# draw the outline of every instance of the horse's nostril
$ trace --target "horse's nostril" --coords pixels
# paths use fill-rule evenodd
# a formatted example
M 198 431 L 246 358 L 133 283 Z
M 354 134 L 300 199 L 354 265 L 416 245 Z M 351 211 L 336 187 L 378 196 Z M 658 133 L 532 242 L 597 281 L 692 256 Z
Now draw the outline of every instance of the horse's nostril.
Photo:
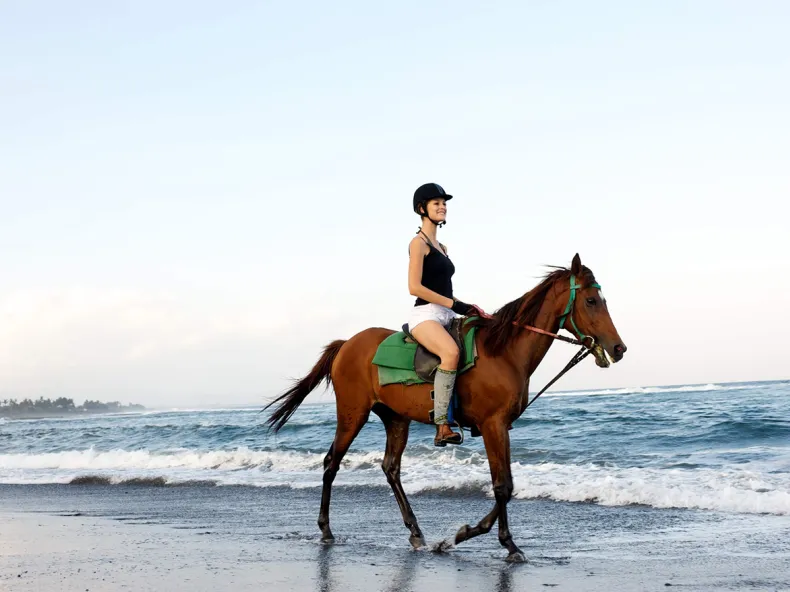
M 622 355 L 627 351 L 627 347 L 622 344 L 618 344 L 614 346 L 614 353 L 617 355 Z

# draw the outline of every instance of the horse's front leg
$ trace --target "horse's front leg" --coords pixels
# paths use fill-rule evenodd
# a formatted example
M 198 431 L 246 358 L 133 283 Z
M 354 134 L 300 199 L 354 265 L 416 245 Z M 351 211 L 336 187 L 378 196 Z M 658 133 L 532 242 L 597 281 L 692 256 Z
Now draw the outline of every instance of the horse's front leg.
M 522 552 L 514 543 L 508 526 L 507 505 L 512 496 L 513 486 L 510 465 L 510 444 L 506 421 L 501 421 L 493 418 L 482 426 L 481 432 L 483 437 L 491 472 L 496 504 L 492 511 L 475 527 L 466 525 L 459 530 L 455 538 L 456 544 L 482 534 L 489 532 L 495 521 L 499 519 L 499 541 L 509 552 L 507 560 L 511 562 L 524 562 L 525 558 Z
M 507 505 L 512 497 L 513 485 L 511 469 L 509 432 L 506 421 L 493 425 L 487 433 L 483 432 L 484 441 L 489 461 L 495 497 L 499 513 L 499 543 L 509 551 L 507 561 L 514 562 L 526 562 L 525 556 L 513 541 L 508 524 Z
M 459 529 L 455 536 L 454 543 L 455 545 L 467 540 L 489 532 L 499 516 L 499 503 L 497 502 L 491 512 L 484 517 L 476 526 L 465 525 Z

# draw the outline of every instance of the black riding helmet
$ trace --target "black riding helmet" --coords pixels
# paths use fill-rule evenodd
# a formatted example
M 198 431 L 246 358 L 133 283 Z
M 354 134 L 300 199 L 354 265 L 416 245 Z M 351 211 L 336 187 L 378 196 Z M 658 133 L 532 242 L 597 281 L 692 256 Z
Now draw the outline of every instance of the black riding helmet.
M 427 208 L 425 213 L 420 212 L 420 206 L 425 204 L 432 199 L 441 198 L 445 199 L 446 201 L 452 199 L 452 195 L 446 194 L 445 190 L 439 185 L 435 183 L 426 183 L 417 188 L 414 194 L 413 201 L 413 211 L 423 217 L 427 217 L 435 224 L 439 224 L 427 216 Z

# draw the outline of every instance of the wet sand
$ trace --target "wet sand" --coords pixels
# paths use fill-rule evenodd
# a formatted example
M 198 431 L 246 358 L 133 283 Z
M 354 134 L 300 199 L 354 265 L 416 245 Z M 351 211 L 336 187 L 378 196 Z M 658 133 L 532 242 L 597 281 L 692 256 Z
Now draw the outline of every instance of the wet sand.
M 0 590 L 28 591 L 181 590 L 289 590 L 352 591 L 525 590 L 664 590 L 679 586 L 684 590 L 790 590 L 790 517 L 711 517 L 710 513 L 639 508 L 606 508 L 590 504 L 560 504 L 552 502 L 513 502 L 511 515 L 517 540 L 530 560 L 526 565 L 508 565 L 494 532 L 443 554 L 411 550 L 394 501 L 387 492 L 338 488 L 333 503 L 333 526 L 339 542 L 329 546 L 319 543 L 315 522 L 319 491 L 238 487 L 45 486 L 0 486 Z M 481 496 L 424 496 L 415 496 L 413 502 L 428 540 L 436 543 L 464 522 L 454 512 L 470 517 L 481 516 L 492 502 Z

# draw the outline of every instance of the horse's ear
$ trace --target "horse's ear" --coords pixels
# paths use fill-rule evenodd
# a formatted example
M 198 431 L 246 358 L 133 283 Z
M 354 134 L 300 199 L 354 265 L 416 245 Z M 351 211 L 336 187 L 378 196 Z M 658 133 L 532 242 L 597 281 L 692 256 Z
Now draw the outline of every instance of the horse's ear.
M 574 257 L 572 261 L 571 268 L 571 273 L 574 275 L 579 275 L 582 270 L 582 266 L 580 257 L 578 253 Z

